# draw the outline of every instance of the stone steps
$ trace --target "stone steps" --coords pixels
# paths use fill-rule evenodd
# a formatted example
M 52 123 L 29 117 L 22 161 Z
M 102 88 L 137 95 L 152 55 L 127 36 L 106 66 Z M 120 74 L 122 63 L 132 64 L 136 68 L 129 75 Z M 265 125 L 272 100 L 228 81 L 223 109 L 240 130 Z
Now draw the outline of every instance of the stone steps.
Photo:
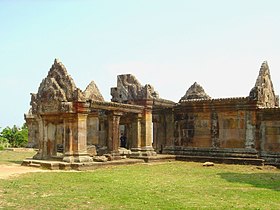
M 75 163 L 70 163 L 58 161 L 38 160 L 27 159 L 23 161 L 21 165 L 24 166 L 34 166 L 46 169 L 53 170 L 81 170 L 79 171 L 86 170 L 92 170 L 103 167 L 109 166 L 124 165 L 133 164 L 144 163 L 144 160 L 138 159 L 125 159 L 112 161 L 104 162 L 89 162 L 79 163 L 73 162 Z
M 52 160 L 43 160 L 27 159 L 23 160 L 22 165 L 25 166 L 40 167 L 45 169 L 56 170 L 92 170 L 103 167 L 111 166 L 124 165 L 135 164 L 151 162 L 175 161 L 175 156 L 173 155 L 157 155 L 155 156 L 140 156 L 136 158 L 129 158 L 123 159 L 104 162 L 86 162 L 80 163 L 76 162 L 70 163 L 60 161 Z
M 41 165 L 36 163 L 31 163 L 27 166 L 38 168 L 42 167 L 41 166 Z

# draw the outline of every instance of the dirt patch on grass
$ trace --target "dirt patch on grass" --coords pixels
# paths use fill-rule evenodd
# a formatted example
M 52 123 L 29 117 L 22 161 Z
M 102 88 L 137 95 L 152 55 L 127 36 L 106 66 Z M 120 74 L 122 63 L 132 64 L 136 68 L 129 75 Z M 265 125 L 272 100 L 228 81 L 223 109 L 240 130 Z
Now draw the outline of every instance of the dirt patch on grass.
M 21 174 L 32 172 L 40 172 L 44 171 L 44 170 L 37 168 L 28 167 L 24 166 L 21 166 L 17 164 L 14 164 L 10 165 L 0 165 L 0 179 L 6 179 L 12 177 L 17 176 Z

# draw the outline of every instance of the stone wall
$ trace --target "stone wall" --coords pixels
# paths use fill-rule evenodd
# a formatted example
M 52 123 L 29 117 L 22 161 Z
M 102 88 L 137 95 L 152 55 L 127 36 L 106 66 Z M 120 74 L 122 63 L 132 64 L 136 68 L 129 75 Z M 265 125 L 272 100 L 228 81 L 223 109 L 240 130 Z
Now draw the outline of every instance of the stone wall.
M 204 148 L 227 149 L 250 149 L 255 148 L 256 140 L 256 116 L 257 102 L 253 101 L 248 98 L 230 98 L 228 99 L 198 100 L 185 100 L 171 108 L 155 111 L 154 112 L 154 145 L 157 149 L 168 148 L 168 152 L 171 146 L 176 154 L 176 148 L 181 151 L 181 148 Z
M 211 98 L 197 82 L 192 85 L 178 103 L 159 98 L 158 94 L 151 85 L 142 86 L 134 76 L 129 74 L 117 76 L 117 87 L 111 88 L 112 102 L 105 102 L 93 80 L 83 92 L 78 88 L 62 63 L 56 59 L 47 76 L 41 83 L 36 94 L 31 94 L 31 107 L 29 113 L 25 117 L 29 131 L 29 145 L 40 148 L 34 159 L 50 159 L 57 156 L 60 148 L 63 160 L 67 162 L 83 162 L 92 161 L 87 149 L 97 147 L 102 149 L 103 153 L 110 153 L 114 156 L 119 155 L 120 143 L 120 132 L 124 132 L 127 139 L 126 148 L 131 150 L 131 155 L 135 157 L 155 155 L 154 149 L 160 153 L 169 153 L 179 155 L 216 157 L 263 158 L 269 163 L 280 164 L 280 112 L 278 98 L 274 91 L 267 61 L 262 64 L 257 80 L 248 97 L 215 99 Z
M 280 109 L 276 108 L 277 109 L 273 108 L 274 109 L 260 109 L 258 113 L 258 132 L 257 139 L 259 143 L 258 148 L 260 152 L 261 157 L 263 158 L 269 163 L 276 165 L 280 165 Z

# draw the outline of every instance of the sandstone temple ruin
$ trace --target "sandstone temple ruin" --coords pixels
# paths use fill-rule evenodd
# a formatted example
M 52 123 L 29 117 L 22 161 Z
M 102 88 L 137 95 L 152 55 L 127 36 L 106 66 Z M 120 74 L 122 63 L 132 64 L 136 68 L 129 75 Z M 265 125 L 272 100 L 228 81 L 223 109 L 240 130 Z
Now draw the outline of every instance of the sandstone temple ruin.
M 147 159 L 158 156 L 157 154 L 171 154 L 179 160 L 207 160 L 227 162 L 256 163 L 264 162 L 266 164 L 280 165 L 280 118 L 279 97 L 275 95 L 267 61 L 262 64 L 255 85 L 249 93 L 248 97 L 213 99 L 206 94 L 204 90 L 199 84 L 195 83 L 187 90 L 178 103 L 160 98 L 158 94 L 151 85 L 142 86 L 132 74 L 117 75 L 117 86 L 111 88 L 112 102 L 105 102 L 95 83 L 91 82 L 84 91 L 77 88 L 73 80 L 62 63 L 56 59 L 48 73 L 47 77 L 42 81 L 36 94 L 31 93 L 31 110 L 24 116 L 29 129 L 29 145 L 38 148 L 38 152 L 32 159 L 39 160 L 57 160 L 68 163 L 89 163 L 95 161 L 97 157 L 104 155 L 112 160 L 120 159 L 125 154 L 129 158 Z

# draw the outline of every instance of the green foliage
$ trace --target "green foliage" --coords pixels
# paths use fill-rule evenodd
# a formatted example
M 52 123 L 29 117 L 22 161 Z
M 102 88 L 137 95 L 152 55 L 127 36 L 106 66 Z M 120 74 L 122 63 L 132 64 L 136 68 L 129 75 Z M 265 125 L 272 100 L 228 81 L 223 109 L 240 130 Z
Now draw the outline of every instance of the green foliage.
M 5 137 L 0 136 L 0 150 L 2 150 L 9 147 L 10 145 L 8 139 L 4 138 Z
M 28 130 L 26 124 L 25 124 L 20 128 L 14 125 L 12 128 L 8 127 L 4 128 L 0 134 L 0 150 L 1 148 L 1 144 L 3 148 L 9 147 L 24 147 L 27 145 L 28 141 Z

